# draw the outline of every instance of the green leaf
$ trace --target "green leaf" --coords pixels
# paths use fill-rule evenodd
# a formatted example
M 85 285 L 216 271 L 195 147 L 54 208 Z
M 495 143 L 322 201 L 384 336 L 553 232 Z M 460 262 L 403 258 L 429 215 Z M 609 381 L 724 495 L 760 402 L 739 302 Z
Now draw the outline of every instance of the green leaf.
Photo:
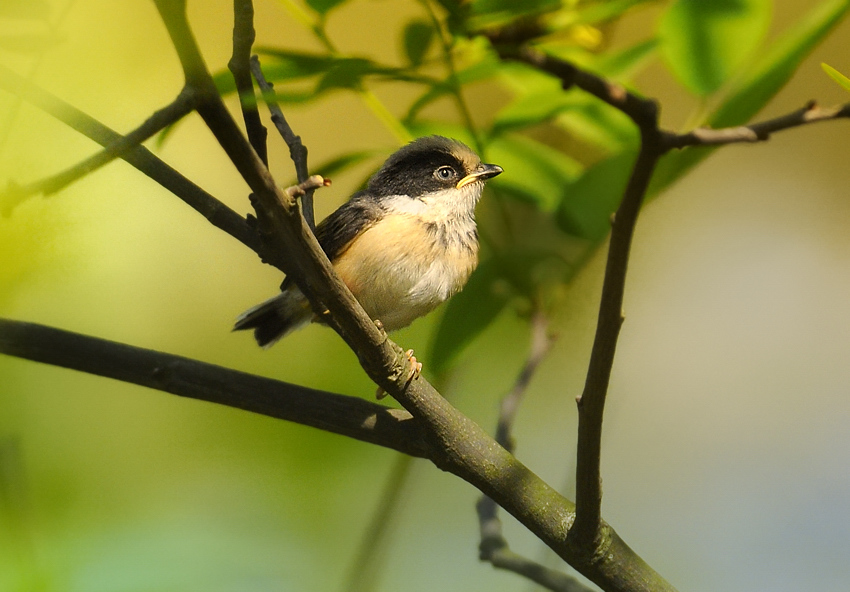
M 374 156 L 381 154 L 385 154 L 385 151 L 379 150 L 366 150 L 347 153 L 316 166 L 310 168 L 324 177 L 331 177 L 336 174 L 348 169 Z
M 489 182 L 494 188 L 515 198 L 534 204 L 543 211 L 554 211 L 560 201 L 565 187 L 572 183 L 582 173 L 582 166 L 576 161 L 562 152 L 530 138 L 516 134 L 506 134 L 493 140 L 487 147 L 487 159 L 500 165 L 506 171 L 498 177 Z
M 850 6 L 850 0 L 828 0 L 822 2 L 775 42 L 766 54 L 731 91 L 728 97 L 721 106 L 708 120 L 713 127 L 727 127 L 746 123 L 787 83 L 801 63 L 816 46 L 846 14 Z
M 408 23 L 405 28 L 403 34 L 403 41 L 405 54 L 409 63 L 413 66 L 418 66 L 422 63 L 434 37 L 434 28 L 427 22 L 420 20 L 415 20 Z
M 504 108 L 497 114 L 493 124 L 493 134 L 498 135 L 507 131 L 541 123 L 550 119 L 570 106 L 572 101 L 563 89 L 557 88 L 556 89 L 527 94 L 520 97 Z
M 319 14 L 324 15 L 334 8 L 345 2 L 347 0 L 305 0 L 307 5 Z
M 770 0 L 676 0 L 662 17 L 659 27 L 659 34 L 662 41 L 662 53 L 670 69 L 681 83 L 690 91 L 699 96 L 705 96 L 714 92 L 742 67 L 757 48 L 769 25 L 772 6 Z
M 459 84 L 463 85 L 491 78 L 499 72 L 502 63 L 496 58 L 490 56 L 458 72 L 457 79 Z M 433 102 L 453 92 L 453 86 L 447 82 L 432 84 L 411 106 L 404 120 L 410 122 L 416 118 L 421 110 Z
M 558 125 L 569 132 L 571 137 L 578 141 L 586 144 L 590 147 L 595 147 L 609 154 L 619 153 L 626 149 L 637 145 L 639 141 L 639 133 L 632 121 L 619 110 L 596 99 L 584 93 L 569 91 L 574 98 L 574 103 L 557 118 Z
M 619 80 L 627 79 L 644 67 L 655 54 L 659 46 L 659 41 L 654 38 L 637 43 L 620 51 L 602 54 L 594 64 L 590 66 L 594 71 L 610 79 Z
M 821 3 L 778 39 L 760 60 L 734 85 L 725 101 L 709 117 L 707 123 L 714 128 L 730 127 L 745 124 L 788 82 L 800 64 L 846 14 L 850 6 L 850 0 L 828 0 Z M 692 148 L 666 154 L 659 162 L 649 191 L 650 197 L 658 194 L 711 154 L 715 148 Z
M 263 47 L 257 48 L 258 53 L 274 58 L 263 63 L 263 71 L 267 79 L 271 81 L 276 81 L 298 79 L 317 75 L 329 69 L 334 64 L 340 59 L 328 54 L 316 54 Z
M 364 58 L 348 58 L 346 59 L 337 61 L 325 72 L 316 88 L 316 92 L 323 92 L 330 89 L 346 88 L 353 89 L 361 88 L 363 80 L 366 76 L 371 74 L 380 73 L 382 69 L 369 60 Z
M 835 69 L 828 65 L 822 62 L 821 66 L 825 73 L 842 87 L 846 90 L 850 91 L 850 79 L 839 72 Z
M 569 234 L 596 242 L 600 241 L 606 237 L 610 229 L 610 217 L 618 207 L 623 195 L 636 158 L 636 151 L 630 150 L 614 156 L 597 164 L 590 168 L 564 191 L 564 197 L 557 210 L 556 219 L 560 227 Z
M 428 358 L 431 367 L 435 372 L 440 373 L 447 369 L 459 353 L 493 322 L 508 302 L 511 294 L 508 284 L 502 278 L 496 261 L 492 259 L 480 264 L 470 278 L 464 289 L 449 300 L 432 341 Z
M 586 7 L 582 8 L 578 13 L 577 23 L 585 24 L 595 24 L 609 21 L 621 17 L 626 11 L 635 6 L 652 0 L 609 0 L 607 1 L 590 4 Z

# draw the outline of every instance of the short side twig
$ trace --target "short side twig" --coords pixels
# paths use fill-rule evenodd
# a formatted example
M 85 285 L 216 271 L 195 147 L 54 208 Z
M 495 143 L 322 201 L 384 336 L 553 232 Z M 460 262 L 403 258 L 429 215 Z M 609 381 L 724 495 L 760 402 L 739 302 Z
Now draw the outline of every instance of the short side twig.
M 262 162 L 268 167 L 267 145 L 267 131 L 261 121 L 256 101 L 249 63 L 252 48 L 255 38 L 255 30 L 253 24 L 254 12 L 252 0 L 233 0 L 234 10 L 233 49 L 231 58 L 227 64 L 234 78 L 249 141 Z
M 812 101 L 800 109 L 785 115 L 764 121 L 742 126 L 718 129 L 700 128 L 684 134 L 665 133 L 664 140 L 665 146 L 672 148 L 683 148 L 691 146 L 715 146 L 736 143 L 748 143 L 766 141 L 776 132 L 813 123 L 845 118 L 850 118 L 850 104 L 834 107 L 820 107 Z
M 295 167 L 298 182 L 303 182 L 309 175 L 307 161 L 308 152 L 299 135 L 296 135 L 287 121 L 276 99 L 273 85 L 267 81 L 262 71 L 258 56 L 254 55 L 250 59 L 250 65 L 251 71 L 261 90 L 263 98 L 271 113 L 271 118 L 290 151 L 290 157 Z M 315 232 L 315 219 L 313 199 L 313 192 L 309 191 L 301 199 L 303 216 L 311 230 Z

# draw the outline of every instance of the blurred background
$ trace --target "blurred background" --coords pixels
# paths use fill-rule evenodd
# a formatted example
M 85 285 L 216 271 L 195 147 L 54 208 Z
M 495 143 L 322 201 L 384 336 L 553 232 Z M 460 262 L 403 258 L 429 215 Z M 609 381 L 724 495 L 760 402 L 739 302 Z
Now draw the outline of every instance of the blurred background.
M 847 122 L 833 122 L 779 133 L 769 143 L 722 148 L 646 208 L 637 228 L 625 302 L 625 319 L 608 400 L 603 447 L 604 515 L 631 547 L 681 591 L 844 590 L 850 577 L 850 363 L 850 214 Z M 0 356 L 0 591 L 343 590 L 397 454 L 300 426 L 53 367 Z M 334 332 L 313 325 L 265 352 L 229 328 L 238 312 L 276 293 L 281 274 L 126 163 L 116 161 L 54 196 L 28 199 L 0 217 L 0 315 L 164 351 L 317 388 L 371 399 L 375 390 Z M 152 1 L 55 0 L 45 3 L 54 44 L 37 54 L 3 49 L 2 63 L 120 132 L 129 131 L 176 96 L 182 82 L 180 68 Z M 474 488 L 418 459 L 412 466 L 375 581 L 376 590 L 531 590 L 529 582 L 478 563 Z M 580 393 L 592 339 L 604 261 L 603 247 L 562 290 L 551 322 L 558 341 L 534 378 L 516 424 L 517 457 L 572 498 L 576 423 L 574 397 Z M 493 431 L 499 399 L 509 388 L 527 352 L 528 330 L 524 320 L 506 309 L 440 378 L 443 393 L 468 416 Z M 24 183 L 61 170 L 96 150 L 95 145 L 38 110 L 0 93 L 0 116 L 11 123 L 0 154 L 0 180 Z M 354 93 L 339 92 L 285 111 L 316 164 L 353 150 L 392 150 L 399 142 Z M 401 60 L 400 28 L 423 8 L 416 2 L 356 0 L 330 12 L 326 27 L 342 51 L 392 63 Z M 242 214 L 250 210 L 245 187 L 197 116 L 180 124 L 156 154 Z M 815 98 L 823 105 L 848 102 L 848 95 L 821 71 L 821 61 L 850 73 L 850 23 L 842 23 L 811 55 L 758 118 L 782 115 Z M 191 22 L 211 70 L 221 70 L 229 59 L 232 12 L 229 1 L 189 2 Z M 316 52 L 321 47 L 287 2 L 256 1 L 258 43 Z M 660 100 L 665 127 L 684 127 L 695 102 L 656 57 L 634 79 L 641 91 Z M 319 219 L 340 205 L 382 158 L 376 157 L 333 177 L 333 186 L 316 194 Z M 624 46 L 655 25 L 666 5 L 656 2 L 605 33 Z M 465 93 L 474 117 L 485 119 L 505 104 L 506 90 L 484 81 Z M 513 548 L 552 566 L 561 565 L 541 544 L 506 516 L 506 532 Z M 393 336 L 402 346 L 427 353 L 441 310 Z M 812 4 L 805 0 L 775 1 L 768 39 L 798 21 Z M 270 133 L 272 169 L 282 184 L 293 177 L 285 146 Z M 374 94 L 395 113 L 412 99 L 398 84 L 375 85 Z M 6 32 L 31 25 L 27 20 L 6 19 Z

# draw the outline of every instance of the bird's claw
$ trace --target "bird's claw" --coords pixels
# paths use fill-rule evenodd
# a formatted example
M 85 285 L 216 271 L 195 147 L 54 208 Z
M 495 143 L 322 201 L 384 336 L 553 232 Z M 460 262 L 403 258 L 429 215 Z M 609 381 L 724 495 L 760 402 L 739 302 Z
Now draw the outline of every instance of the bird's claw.
M 413 349 L 410 349 L 405 352 L 405 354 L 410 364 L 410 373 L 405 383 L 407 385 L 413 380 L 417 379 L 421 374 L 423 366 L 421 362 L 419 362 L 413 354 Z
M 404 352 L 409 364 L 409 373 L 404 383 L 406 387 L 412 381 L 416 379 L 421 375 L 421 373 L 423 366 L 421 362 L 419 362 L 413 354 L 413 350 L 411 349 Z M 388 393 L 381 387 L 378 387 L 376 394 L 376 399 L 380 400 L 386 397 Z

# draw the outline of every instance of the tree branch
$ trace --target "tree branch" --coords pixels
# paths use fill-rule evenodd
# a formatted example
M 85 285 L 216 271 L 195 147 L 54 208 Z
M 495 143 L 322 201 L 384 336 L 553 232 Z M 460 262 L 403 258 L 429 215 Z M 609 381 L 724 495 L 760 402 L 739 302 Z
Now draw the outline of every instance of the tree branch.
M 213 225 L 235 238 L 260 255 L 264 261 L 282 269 L 280 254 L 267 249 L 257 234 L 242 217 L 157 157 L 143 146 L 137 146 L 122 154 L 121 158 L 170 191 L 202 215 Z M 0 87 L 26 100 L 75 130 L 103 146 L 113 144 L 121 139 L 121 135 L 95 119 L 0 65 Z
M 567 546 L 566 534 L 573 520 L 573 505 L 541 480 L 491 439 L 476 425 L 440 399 L 448 411 L 444 415 L 446 425 L 436 437 L 427 419 L 419 419 L 402 410 L 388 408 L 357 398 L 338 395 L 268 379 L 173 355 L 144 349 L 35 324 L 0 319 L 0 353 L 133 383 L 181 396 L 212 402 L 310 426 L 390 448 L 410 455 L 428 458 L 437 465 L 475 485 L 516 517 L 564 559 L 606 590 L 627 592 L 674 591 L 606 525 L 605 555 L 588 557 Z M 446 450 L 444 430 L 460 434 L 451 450 Z
M 249 141 L 263 163 L 268 167 L 267 144 L 266 146 L 267 132 L 261 121 L 257 105 L 249 64 L 252 48 L 255 38 L 255 32 L 253 24 L 254 11 L 252 0 L 234 0 L 233 52 L 228 66 L 234 78 Z M 299 183 L 306 179 L 298 178 Z
M 420 425 L 407 411 L 390 408 L 358 398 L 321 391 L 249 374 L 178 356 L 123 344 L 36 324 L 0 319 L 0 353 L 111 378 L 194 399 L 211 402 L 309 426 L 385 447 L 416 457 L 428 457 L 430 451 Z
M 841 106 L 825 108 L 818 106 L 813 100 L 802 108 L 788 114 L 765 121 L 737 127 L 718 129 L 700 128 L 684 134 L 677 134 L 665 133 L 664 143 L 667 148 L 682 148 L 692 146 L 713 146 L 745 142 L 750 143 L 768 140 L 773 133 L 813 123 L 844 118 L 850 118 L 850 103 Z
M 156 112 L 137 128 L 125 136 L 117 136 L 114 141 L 105 146 L 104 150 L 59 173 L 44 179 L 22 186 L 11 182 L 0 198 L 11 202 L 13 206 L 36 194 L 48 195 L 58 192 L 80 178 L 94 171 L 124 154 L 166 127 L 180 120 L 194 109 L 194 102 L 191 89 L 185 86 L 172 103 Z
M 522 61 L 540 70 L 553 75 L 561 80 L 564 89 L 577 87 L 619 110 L 632 119 L 639 128 L 657 127 L 657 108 L 654 101 L 641 97 L 628 91 L 622 86 L 583 70 L 566 61 L 556 58 L 536 49 L 525 46 L 516 49 L 499 45 L 497 49 L 501 56 Z
M 250 61 L 251 70 L 262 92 L 263 98 L 271 113 L 271 118 L 290 151 L 290 157 L 294 164 L 298 181 L 303 182 L 309 175 L 307 163 L 308 152 L 299 135 L 296 135 L 288 123 L 276 99 L 273 85 L 267 81 L 262 71 L 258 56 L 254 55 Z M 315 220 L 313 200 L 313 192 L 308 192 L 302 199 L 302 212 L 309 227 L 315 232 Z
M 639 211 L 658 159 L 671 147 L 664 143 L 668 136 L 661 132 L 658 125 L 658 109 L 655 102 L 638 96 L 617 85 L 582 70 L 569 63 L 529 47 L 515 49 L 499 47 L 500 54 L 518 59 L 560 78 L 565 89 L 575 86 L 615 107 L 632 119 L 641 133 L 641 148 L 621 203 L 612 221 L 612 229 L 596 331 L 583 394 L 577 398 L 579 416 L 576 473 L 576 521 L 569 533 L 570 542 L 578 548 L 601 549 L 607 536 L 601 516 L 601 442 L 604 407 L 620 329 L 623 319 L 622 307 L 631 242 Z
M 569 536 L 579 546 L 597 546 L 604 535 L 601 516 L 601 501 L 602 497 L 600 463 L 603 414 L 620 329 L 623 322 L 623 301 L 631 242 L 640 208 L 657 162 L 664 152 L 660 133 L 655 125 L 645 123 L 641 130 L 641 148 L 622 201 L 613 219 L 596 332 L 583 393 L 577 400 L 579 414 L 576 468 L 576 523 Z

